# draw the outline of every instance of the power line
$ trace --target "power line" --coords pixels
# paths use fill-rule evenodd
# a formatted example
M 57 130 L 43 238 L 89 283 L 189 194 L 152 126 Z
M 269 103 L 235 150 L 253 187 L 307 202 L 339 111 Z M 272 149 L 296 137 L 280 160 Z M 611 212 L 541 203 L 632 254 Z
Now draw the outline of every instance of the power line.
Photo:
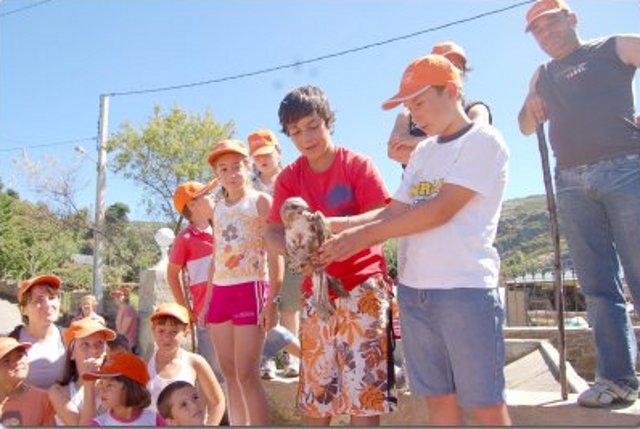
M 123 96 L 162 92 L 206 85 L 245 78 L 259 75 L 321 61 L 354 53 L 396 42 L 457 25 L 473 21 L 492 15 L 501 13 L 533 2 L 536 0 L 526 0 L 509 6 L 489 11 L 471 17 L 458 20 L 412 33 L 387 39 L 358 47 L 332 53 L 304 60 L 263 69 L 234 75 L 202 81 L 163 87 L 135 90 L 109 93 L 105 95 L 114 96 Z
M 113 96 L 122 96 L 161 92 L 189 88 L 245 78 L 259 75 L 321 61 L 346 55 L 389 44 L 446 28 L 462 24 L 500 13 L 526 5 L 534 2 L 536 0 L 525 0 L 506 7 L 496 9 L 469 17 L 408 34 L 387 39 L 358 47 L 345 50 L 287 64 L 229 76 L 208 80 L 164 87 L 108 93 L 104 95 Z M 37 148 L 76 143 L 87 141 L 95 141 L 96 137 L 87 138 L 36 145 L 15 147 L 0 149 L 0 152 L 20 150 L 24 148 Z M 0 16 L 2 16 L 40 5 L 54 0 L 44 0 L 30 6 L 12 11 Z
M 61 141 L 54 142 L 35 145 L 25 146 L 18 146 L 0 149 L 0 152 L 17 151 L 17 150 L 37 148 L 64 145 L 75 143 L 79 143 L 89 141 L 96 141 L 96 137 L 87 137 L 85 138 L 77 139 Z
M 33 8 L 37 7 L 50 2 L 54 0 L 43 0 L 41 1 L 40 1 L 24 7 L 16 9 L 0 14 L 0 18 L 14 14 Z

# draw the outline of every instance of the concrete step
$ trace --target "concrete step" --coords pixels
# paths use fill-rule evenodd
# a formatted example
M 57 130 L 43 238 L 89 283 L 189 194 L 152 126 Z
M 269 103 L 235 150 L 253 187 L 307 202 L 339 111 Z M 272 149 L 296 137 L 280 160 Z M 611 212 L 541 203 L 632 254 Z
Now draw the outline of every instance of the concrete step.
M 580 407 L 576 402 L 577 394 L 570 394 L 566 401 L 561 400 L 560 392 L 551 392 L 512 390 L 507 390 L 506 394 L 510 415 L 515 426 L 546 426 L 563 427 L 610 426 L 615 427 L 640 426 L 640 401 L 629 406 L 606 409 L 595 409 Z M 297 379 L 279 378 L 264 382 L 272 408 L 273 424 L 279 426 L 302 426 L 302 417 L 295 409 Z M 422 398 L 412 396 L 406 392 L 399 394 L 399 408 L 393 413 L 382 417 L 381 422 L 382 426 L 426 426 L 428 419 L 428 410 Z M 340 426 L 347 425 L 349 419 L 345 416 L 341 416 L 333 420 L 332 425 Z M 471 418 L 466 418 L 467 424 L 475 424 Z
M 640 401 L 636 401 L 634 404 L 606 409 L 597 409 L 581 407 L 576 403 L 578 394 L 570 394 L 566 401 L 562 400 L 559 392 L 538 392 L 511 390 L 507 392 L 507 401 L 514 425 L 521 426 L 554 426 L 558 427 L 577 426 L 612 426 L 617 427 L 632 426 L 636 427 L 640 426 Z

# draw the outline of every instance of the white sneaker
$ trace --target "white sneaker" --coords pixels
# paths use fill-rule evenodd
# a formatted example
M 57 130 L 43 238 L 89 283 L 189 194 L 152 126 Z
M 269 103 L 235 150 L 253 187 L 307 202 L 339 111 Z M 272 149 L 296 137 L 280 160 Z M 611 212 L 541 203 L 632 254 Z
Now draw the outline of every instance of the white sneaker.
M 286 365 L 283 370 L 283 377 L 291 378 L 299 376 L 299 370 L 300 362 L 299 358 L 289 354 L 288 354 L 288 361 Z
M 581 393 L 578 398 L 578 404 L 585 407 L 600 408 L 607 407 L 615 403 L 626 402 L 633 402 L 638 399 L 639 390 L 630 387 L 622 383 L 617 383 L 604 379 L 596 381 L 589 389 Z
M 276 363 L 274 358 L 268 359 L 263 357 L 261 362 L 260 369 L 260 378 L 267 380 L 272 380 L 276 378 Z

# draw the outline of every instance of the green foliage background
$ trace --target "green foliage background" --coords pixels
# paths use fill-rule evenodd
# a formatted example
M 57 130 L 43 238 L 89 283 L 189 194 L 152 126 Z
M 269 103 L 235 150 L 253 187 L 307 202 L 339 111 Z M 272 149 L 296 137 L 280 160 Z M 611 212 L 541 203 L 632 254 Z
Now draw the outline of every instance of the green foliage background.
M 0 279 L 18 281 L 36 275 L 46 273 L 54 273 L 62 277 L 68 289 L 90 289 L 92 279 L 91 266 L 71 263 L 71 255 L 78 253 L 91 254 L 93 247 L 93 232 L 88 211 L 84 210 L 77 214 L 63 216 L 53 213 L 43 204 L 35 204 L 21 200 L 17 194 L 10 189 L 5 190 L 0 183 Z M 108 286 L 124 282 L 134 282 L 138 281 L 140 271 L 156 262 L 159 257 L 159 251 L 152 236 L 161 225 L 149 222 L 131 222 L 125 217 L 115 218 L 108 216 L 115 211 L 130 210 L 123 203 L 116 203 L 107 209 L 105 252 L 105 281 Z
M 182 219 L 174 210 L 172 200 L 174 190 L 180 183 L 190 180 L 211 181 L 212 173 L 205 160 L 213 144 L 220 140 L 232 137 L 234 132 L 234 122 L 217 123 L 210 111 L 200 115 L 187 112 L 176 106 L 165 112 L 157 105 L 147 123 L 138 129 L 126 122 L 110 137 L 107 149 L 112 154 L 111 169 L 143 186 L 147 191 L 144 198 L 149 213 L 166 222 L 135 222 L 128 219 L 129 207 L 122 203 L 115 203 L 108 207 L 105 214 L 105 281 L 107 288 L 123 282 L 138 282 L 140 271 L 154 264 L 159 259 L 159 251 L 152 236 L 160 227 L 168 226 L 177 232 Z M 62 214 L 51 211 L 46 204 L 23 201 L 15 191 L 4 188 L 0 181 L 0 280 L 17 281 L 34 275 L 51 272 L 61 275 L 70 289 L 91 289 L 91 266 L 71 263 L 71 254 L 92 254 L 94 229 L 89 210 L 85 208 Z M 553 258 L 545 196 L 539 195 L 505 201 L 495 244 L 502 258 L 501 276 L 504 280 L 523 275 L 551 271 Z M 388 265 L 388 274 L 394 279 L 397 274 L 396 240 L 390 240 L 383 246 Z M 562 257 L 565 270 L 573 267 L 562 239 Z M 64 201 L 68 205 L 75 208 L 74 201 Z

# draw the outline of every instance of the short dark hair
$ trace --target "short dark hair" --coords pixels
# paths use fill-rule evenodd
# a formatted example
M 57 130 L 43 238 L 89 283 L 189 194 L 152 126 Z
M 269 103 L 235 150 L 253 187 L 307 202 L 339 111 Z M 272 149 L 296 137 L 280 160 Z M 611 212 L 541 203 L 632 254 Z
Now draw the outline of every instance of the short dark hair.
M 315 113 L 324 121 L 328 130 L 332 133 L 334 129 L 335 119 L 335 112 L 331 110 L 327 96 L 320 88 L 308 85 L 296 88 L 288 93 L 281 102 L 278 112 L 280 123 L 284 134 L 289 135 L 287 127 L 305 117 Z
M 118 332 L 116 336 L 117 337 L 112 340 L 107 342 L 107 346 L 110 350 L 117 347 L 121 347 L 125 348 L 127 352 L 131 352 L 131 347 L 129 342 L 126 336 Z
M 149 407 L 151 404 L 151 396 L 146 387 L 136 381 L 124 376 L 118 376 L 114 379 L 123 383 L 125 391 L 125 406 L 143 409 Z
M 190 383 L 182 380 L 178 380 L 171 383 L 164 388 L 160 393 L 157 400 L 157 409 L 159 413 L 164 419 L 173 418 L 171 411 L 172 406 L 171 402 L 171 398 L 174 392 L 178 390 L 186 387 L 190 387 L 194 388 L 194 386 Z

